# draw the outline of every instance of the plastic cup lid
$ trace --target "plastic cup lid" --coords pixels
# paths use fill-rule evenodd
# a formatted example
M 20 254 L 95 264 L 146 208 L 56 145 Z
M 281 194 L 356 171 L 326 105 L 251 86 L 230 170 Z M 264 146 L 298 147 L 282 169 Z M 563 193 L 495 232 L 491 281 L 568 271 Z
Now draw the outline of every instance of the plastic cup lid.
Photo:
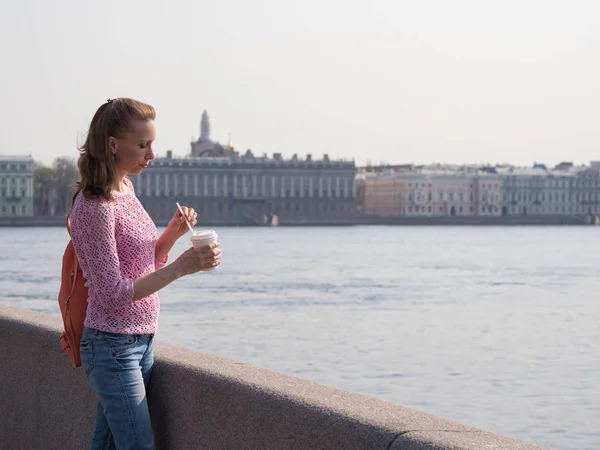
M 218 236 L 215 230 L 203 230 L 199 231 L 195 231 L 191 238 L 195 240 L 200 240 L 216 238 Z

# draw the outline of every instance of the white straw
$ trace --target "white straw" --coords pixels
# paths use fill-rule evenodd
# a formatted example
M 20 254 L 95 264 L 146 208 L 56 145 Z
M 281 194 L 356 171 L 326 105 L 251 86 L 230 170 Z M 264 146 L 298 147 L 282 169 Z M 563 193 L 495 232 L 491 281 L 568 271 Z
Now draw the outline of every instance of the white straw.
M 194 231 L 191 225 L 188 221 L 179 203 L 177 201 L 176 204 L 187 225 L 192 234 L 194 233 Z

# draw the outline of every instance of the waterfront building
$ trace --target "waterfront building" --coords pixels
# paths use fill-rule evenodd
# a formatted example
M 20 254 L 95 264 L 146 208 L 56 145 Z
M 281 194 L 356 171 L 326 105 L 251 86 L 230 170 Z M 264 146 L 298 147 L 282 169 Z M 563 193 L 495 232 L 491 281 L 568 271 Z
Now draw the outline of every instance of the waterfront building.
M 385 216 L 394 215 L 399 215 L 402 207 L 400 197 L 400 189 L 401 179 L 392 171 L 387 173 L 362 173 L 357 176 L 357 198 L 360 211 L 369 214 Z
M 499 216 L 502 212 L 502 177 L 494 171 L 483 170 L 479 169 L 475 178 L 475 194 L 477 203 L 474 206 L 477 211 L 476 215 L 485 216 Z
M 600 214 L 600 200 L 599 165 L 594 163 L 589 166 L 581 166 L 577 167 L 570 163 L 562 163 L 553 168 L 549 169 L 542 165 L 535 165 L 531 168 L 500 167 L 496 169 L 503 179 L 503 215 L 595 215 Z
M 502 209 L 502 215 L 522 215 L 541 214 L 551 209 L 548 203 L 551 197 L 546 194 L 547 181 L 551 175 L 545 166 L 538 165 L 531 168 L 524 168 L 508 166 L 506 167 L 497 167 L 496 172 L 502 176 L 502 197 L 503 202 Z
M 499 175 L 471 167 L 460 167 L 440 166 L 418 167 L 399 166 L 388 170 L 362 170 L 358 176 L 359 184 L 364 191 L 360 198 L 362 202 L 362 208 L 366 213 L 384 216 L 450 216 L 473 215 L 499 215 L 501 211 L 501 181 Z
M 600 162 L 592 161 L 589 166 L 572 169 L 573 174 L 570 178 L 569 207 L 569 212 L 575 214 L 600 215 Z
M 34 162 L 31 155 L 0 155 L 0 217 L 28 216 L 33 216 L 34 195 L 33 188 L 33 182 Z
M 593 162 L 588 166 L 575 166 L 571 163 L 562 163 L 550 169 L 539 163 L 530 168 L 507 166 L 484 167 L 437 165 L 419 167 L 404 165 L 360 168 L 357 177 L 357 184 L 360 190 L 359 208 L 368 214 L 387 216 L 419 216 L 502 215 L 506 216 L 523 215 L 600 215 L 600 162 Z
M 194 207 L 201 217 L 220 222 L 268 224 L 274 216 L 281 224 L 317 221 L 339 220 L 356 215 L 356 190 L 355 183 L 356 167 L 353 161 L 331 160 L 326 153 L 321 159 L 313 159 L 310 153 L 303 160 L 296 155 L 287 160 L 279 153 L 257 156 L 250 149 L 241 154 L 229 143 L 224 147 L 210 139 L 210 125 L 206 111 L 202 118 L 200 139 L 191 143 L 191 155 L 183 158 L 175 158 L 169 150 L 166 156 L 155 159 L 141 175 L 133 178 L 138 197 L 153 218 L 157 220 L 169 219 L 173 214 L 175 201 Z

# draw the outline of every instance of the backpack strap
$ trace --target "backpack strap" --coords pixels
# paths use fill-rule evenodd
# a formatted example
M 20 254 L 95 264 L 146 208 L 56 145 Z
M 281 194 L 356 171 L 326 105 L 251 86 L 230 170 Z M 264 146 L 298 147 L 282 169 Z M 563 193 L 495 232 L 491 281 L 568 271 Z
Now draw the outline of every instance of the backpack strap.
M 79 265 L 77 256 L 75 255 L 74 261 L 73 264 L 73 290 L 75 286 L 75 284 L 74 283 L 77 277 L 77 274 L 80 266 Z M 71 210 L 68 211 L 66 218 L 66 226 L 70 237 L 71 235 L 70 222 L 70 218 Z
M 70 217 L 71 211 L 70 209 L 66 216 L 66 227 L 70 237 L 71 234 L 70 229 Z

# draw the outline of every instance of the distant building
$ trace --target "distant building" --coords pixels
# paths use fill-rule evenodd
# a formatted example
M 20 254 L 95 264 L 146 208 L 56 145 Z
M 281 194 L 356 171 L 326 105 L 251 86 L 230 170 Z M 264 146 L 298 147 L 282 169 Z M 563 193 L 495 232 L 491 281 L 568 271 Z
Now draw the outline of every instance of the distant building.
M 466 167 L 457 169 L 440 166 L 421 167 L 395 166 L 386 172 L 375 167 L 370 170 L 361 170 L 358 176 L 358 185 L 365 191 L 360 197 L 361 202 L 360 207 L 365 213 L 386 216 L 447 216 L 470 215 L 499 215 L 501 211 L 500 178 L 497 174 Z
M 546 193 L 546 182 L 550 176 L 549 172 L 543 165 L 531 168 L 505 167 L 500 167 L 496 169 L 502 178 L 503 203 L 502 210 L 502 215 L 522 215 L 543 214 L 550 210 L 546 203 L 550 201 L 550 195 Z
M 137 196 L 154 219 L 164 220 L 173 216 L 175 201 L 195 207 L 201 217 L 222 222 L 268 224 L 275 216 L 280 223 L 292 222 L 338 220 L 356 215 L 355 164 L 350 161 L 331 161 L 326 153 L 321 160 L 314 160 L 310 154 L 303 160 L 294 155 L 291 159 L 285 159 L 279 154 L 256 156 L 248 149 L 243 155 L 238 153 L 230 142 L 225 148 L 210 139 L 210 126 L 206 112 L 202 116 L 200 139 L 191 144 L 191 157 L 174 158 L 171 152 L 167 152 L 167 156 L 155 159 L 146 171 L 134 179 Z
M 532 168 L 522 168 L 504 167 L 496 169 L 503 179 L 503 215 L 596 215 L 600 214 L 600 197 L 599 166 L 593 163 L 588 167 L 576 167 L 569 163 L 561 163 L 551 170 L 542 165 L 536 165 Z
M 569 192 L 571 212 L 575 214 L 600 215 L 600 164 L 597 162 L 593 162 L 587 167 L 583 167 L 576 170 L 574 175 L 570 177 L 570 192 Z
M 538 163 L 529 168 L 508 166 L 478 167 L 442 165 L 422 166 L 401 165 L 358 168 L 357 185 L 359 189 L 359 209 L 369 214 L 409 216 L 470 215 L 588 215 L 595 216 L 600 215 L 600 162 L 593 162 L 588 166 L 576 166 L 568 162 L 563 162 L 551 169 Z
M 32 216 L 34 200 L 33 183 L 34 162 L 31 156 L 21 155 L 0 155 L 0 216 L 4 217 L 11 216 Z

